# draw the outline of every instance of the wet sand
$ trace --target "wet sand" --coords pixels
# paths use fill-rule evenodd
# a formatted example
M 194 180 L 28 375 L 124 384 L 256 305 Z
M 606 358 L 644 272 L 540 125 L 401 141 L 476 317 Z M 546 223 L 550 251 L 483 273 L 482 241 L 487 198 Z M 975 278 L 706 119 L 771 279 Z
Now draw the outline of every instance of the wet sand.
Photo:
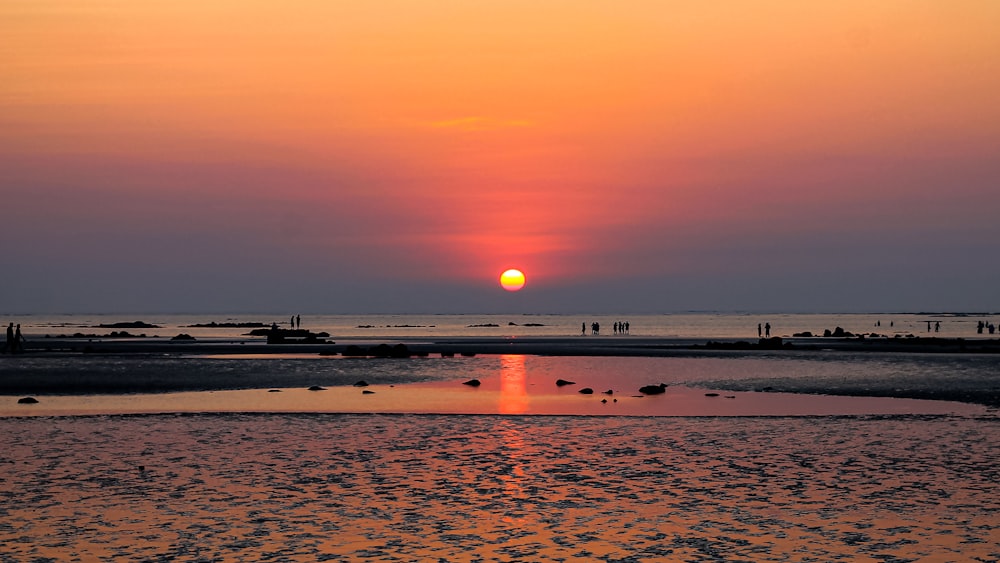
M 0 457 L 4 485 L 0 507 L 0 552 L 4 561 L 262 561 L 266 560 L 477 561 L 996 561 L 1000 556 L 1000 497 L 995 453 L 1000 450 L 1000 430 L 996 419 L 904 416 L 896 417 L 696 418 L 389 415 L 202 415 L 0 418 L 6 446 Z

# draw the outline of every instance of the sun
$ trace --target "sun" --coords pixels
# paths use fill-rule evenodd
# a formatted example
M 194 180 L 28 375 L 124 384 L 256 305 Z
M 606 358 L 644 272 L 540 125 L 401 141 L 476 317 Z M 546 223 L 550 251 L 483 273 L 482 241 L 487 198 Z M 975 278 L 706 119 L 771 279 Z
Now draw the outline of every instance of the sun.
M 525 275 L 520 270 L 514 269 L 508 269 L 499 276 L 500 284 L 505 290 L 513 292 L 522 289 L 525 284 Z

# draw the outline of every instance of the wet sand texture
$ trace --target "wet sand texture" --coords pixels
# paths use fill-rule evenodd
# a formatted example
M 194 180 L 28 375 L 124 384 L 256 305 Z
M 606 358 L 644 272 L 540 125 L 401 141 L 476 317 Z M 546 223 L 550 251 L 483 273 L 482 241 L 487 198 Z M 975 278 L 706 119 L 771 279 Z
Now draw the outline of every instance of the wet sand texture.
M 608 561 L 996 561 L 1000 556 L 1000 471 L 996 465 L 1000 436 L 997 420 L 942 417 L 664 418 L 227 414 L 0 419 L 7 446 L 0 455 L 3 486 L 0 513 L 0 561 L 60 560 L 185 561 L 345 560 L 558 561 L 589 559 Z

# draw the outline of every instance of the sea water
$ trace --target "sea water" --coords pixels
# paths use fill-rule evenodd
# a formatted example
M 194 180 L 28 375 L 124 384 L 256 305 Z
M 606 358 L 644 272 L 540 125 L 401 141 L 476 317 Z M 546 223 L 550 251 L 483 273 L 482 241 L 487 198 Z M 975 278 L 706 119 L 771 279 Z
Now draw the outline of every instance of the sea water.
M 148 415 L 0 416 L 0 432 L 8 438 L 0 459 L 5 487 L 0 530 L 0 560 L 226 561 L 230 560 L 695 561 L 993 561 L 1000 559 L 997 456 L 1000 434 L 997 416 L 937 414 L 802 416 L 562 416 L 398 414 L 330 414 L 318 408 L 308 413 L 177 413 Z M 260 386 L 297 387 L 313 401 L 329 396 L 304 390 L 305 384 L 324 383 L 363 397 L 350 383 L 366 377 L 380 398 L 401 390 L 399 383 L 478 377 L 501 388 L 513 374 L 523 378 L 523 391 L 571 377 L 578 386 L 611 382 L 629 391 L 642 382 L 709 387 L 721 381 L 758 383 L 761 379 L 815 381 L 820 387 L 870 381 L 888 389 L 924 382 L 946 389 L 954 380 L 992 386 L 998 365 L 991 355 L 813 353 L 738 357 L 660 358 L 506 357 L 379 359 L 281 357 L 230 359 L 195 357 L 16 357 L 0 363 L 0 370 L 17 370 L 14 379 L 59 376 L 78 381 L 89 371 L 100 381 L 139 379 L 160 388 L 179 379 L 204 388 L 228 377 L 266 398 L 294 392 L 269 393 Z M 773 335 L 837 328 L 858 332 L 926 334 L 926 322 L 942 324 L 937 336 L 976 337 L 975 323 L 987 317 L 938 315 L 691 315 L 624 316 L 544 315 L 302 316 L 302 328 L 329 332 L 333 339 L 456 336 L 567 336 L 600 321 L 603 333 L 617 321 L 628 321 L 633 336 L 756 339 L 757 323 L 770 322 Z M 245 339 L 245 329 L 190 327 L 213 322 L 290 322 L 272 315 L 149 315 L 17 316 L 29 339 L 64 333 L 111 331 L 96 325 L 141 320 L 162 328 L 126 330 L 162 338 L 185 332 L 201 338 Z M 624 393 L 618 406 L 655 401 Z M 600 405 L 598 396 L 583 397 L 569 386 L 566 396 Z M 213 392 L 196 393 L 212 409 Z M 706 401 L 744 401 L 699 395 Z M 696 398 L 665 395 L 662 401 Z
M 251 328 L 197 325 L 240 323 L 278 324 L 281 328 L 289 328 L 292 316 L 298 316 L 304 329 L 329 333 L 332 338 L 390 339 L 394 338 L 563 336 L 592 335 L 592 323 L 599 323 L 601 336 L 614 336 L 615 323 L 628 323 L 628 335 L 666 338 L 757 339 L 759 324 L 763 332 L 769 323 L 771 336 L 789 336 L 804 332 L 819 334 L 838 327 L 855 334 L 877 334 L 890 337 L 911 335 L 956 338 L 990 337 L 988 333 L 977 333 L 978 322 L 1000 324 L 1000 315 L 937 313 L 790 314 L 710 313 L 593 315 L 589 314 L 549 315 L 545 314 L 383 315 L 332 315 L 293 311 L 286 314 L 263 313 L 169 314 L 156 313 L 138 314 L 6 315 L 0 321 L 20 323 L 27 338 L 79 334 L 105 335 L 116 329 L 99 327 L 122 322 L 140 321 L 160 327 L 117 329 L 150 337 L 171 337 L 183 332 L 197 338 L 242 338 Z

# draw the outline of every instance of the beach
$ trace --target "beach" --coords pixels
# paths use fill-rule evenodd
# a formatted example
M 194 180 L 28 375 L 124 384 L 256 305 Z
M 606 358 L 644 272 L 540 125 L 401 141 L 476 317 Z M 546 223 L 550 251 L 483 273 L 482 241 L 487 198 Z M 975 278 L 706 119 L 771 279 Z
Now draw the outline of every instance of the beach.
M 47 339 L 44 347 L 0 359 L 0 430 L 10 439 L 0 462 L 4 482 L 0 561 L 304 561 L 335 560 L 410 561 L 994 561 L 1000 558 L 1000 496 L 996 464 L 1000 443 L 995 353 L 935 340 L 877 346 L 850 340 L 824 340 L 822 345 L 707 340 L 698 338 L 423 337 L 382 341 L 357 337 L 332 343 L 271 345 L 251 338 L 177 342 L 159 339 Z M 663 393 L 645 394 L 639 388 L 662 383 Z
M 992 561 L 1000 558 L 996 456 L 1000 443 L 997 421 L 948 417 L 630 417 L 248 414 L 20 418 L 0 420 L 8 442 L 0 460 L 5 483 L 0 542 L 3 561 L 320 561 L 324 560 L 419 561 Z

